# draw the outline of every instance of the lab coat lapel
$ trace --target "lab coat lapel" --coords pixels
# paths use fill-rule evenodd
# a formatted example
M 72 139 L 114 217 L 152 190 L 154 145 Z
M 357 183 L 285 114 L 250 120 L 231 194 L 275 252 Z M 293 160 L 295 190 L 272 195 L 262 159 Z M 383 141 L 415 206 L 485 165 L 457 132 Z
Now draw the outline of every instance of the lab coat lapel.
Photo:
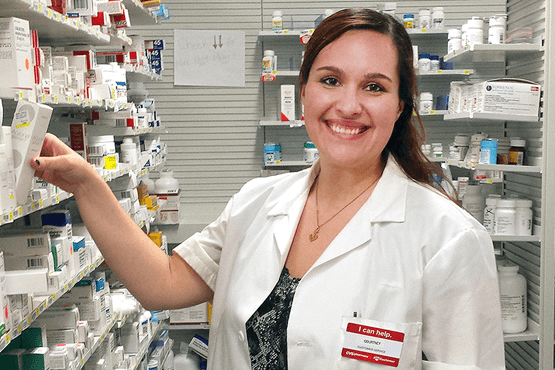
M 408 184 L 408 178 L 402 173 L 400 169 L 392 158 L 390 158 L 379 181 L 367 202 L 363 205 L 357 213 L 332 242 L 320 257 L 314 265 L 313 268 L 347 253 L 354 249 L 367 244 L 372 240 L 372 228 L 375 223 L 382 222 L 405 222 L 406 203 Z

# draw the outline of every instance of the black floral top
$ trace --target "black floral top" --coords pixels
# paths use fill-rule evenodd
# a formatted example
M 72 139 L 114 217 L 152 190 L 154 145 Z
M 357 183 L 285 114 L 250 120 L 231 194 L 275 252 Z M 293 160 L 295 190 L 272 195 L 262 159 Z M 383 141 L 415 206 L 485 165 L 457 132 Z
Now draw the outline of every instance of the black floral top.
M 290 276 L 289 271 L 284 267 L 277 283 L 273 290 L 258 309 L 246 323 L 246 329 L 248 341 L 251 364 L 253 370 L 287 370 L 287 325 L 295 291 L 301 279 Z

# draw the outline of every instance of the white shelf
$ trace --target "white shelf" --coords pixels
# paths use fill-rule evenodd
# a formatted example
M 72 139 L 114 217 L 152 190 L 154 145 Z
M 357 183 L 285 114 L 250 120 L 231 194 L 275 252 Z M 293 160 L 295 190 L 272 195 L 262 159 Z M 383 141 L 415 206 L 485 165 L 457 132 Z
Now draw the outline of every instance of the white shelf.
M 540 118 L 536 115 L 529 115 L 507 114 L 494 113 L 474 112 L 462 112 L 458 113 L 445 114 L 444 118 L 446 120 L 466 120 L 470 119 L 477 120 L 509 121 L 522 122 L 538 122 Z
M 295 167 L 304 166 L 308 167 L 312 165 L 312 163 L 308 163 L 304 161 L 281 161 L 280 163 L 264 164 L 266 168 L 267 167 Z
M 135 136 L 158 132 L 162 131 L 161 127 L 149 127 L 145 128 L 131 127 L 119 127 L 105 126 L 87 125 L 87 129 L 89 134 L 93 136 L 107 135 L 122 136 Z
M 0 0 L 0 17 L 16 17 L 25 19 L 29 21 L 30 29 L 37 30 L 39 39 L 49 45 L 68 44 L 107 45 L 111 42 L 112 37 L 92 28 L 77 19 L 73 19 L 59 13 L 47 7 L 35 0 Z
M 421 72 L 417 71 L 417 76 L 422 77 L 439 77 L 443 76 L 447 77 L 464 76 L 474 75 L 475 71 L 474 69 L 454 69 L 450 70 L 446 69 L 442 69 L 435 71 Z
M 16 208 L 8 212 L 2 213 L 0 220 L 0 226 L 6 224 L 14 222 L 14 221 L 30 214 L 36 211 L 58 204 L 63 201 L 73 196 L 72 195 L 62 190 L 57 194 L 22 205 L 17 206 Z
M 449 112 L 446 110 L 433 110 L 428 113 L 420 113 L 419 115 L 422 117 L 434 116 L 436 117 L 440 116 L 443 117 Z
M 163 328 L 169 330 L 209 330 L 210 328 L 210 324 L 206 323 L 200 323 L 196 324 L 164 324 Z
M 150 9 L 146 8 L 142 5 L 141 1 L 137 0 L 122 0 L 125 6 L 129 13 L 131 22 L 131 29 L 135 26 L 144 25 L 152 25 L 156 24 L 158 20 L 156 14 L 155 16 Z
M 490 44 L 476 44 L 478 45 L 467 46 L 467 48 L 450 53 L 444 56 L 444 61 L 467 62 L 488 62 L 503 61 L 508 57 L 523 57 L 530 56 L 531 53 L 539 53 L 542 47 L 538 44 L 500 44 L 496 45 Z
M 539 166 L 516 165 L 500 164 L 484 164 L 461 161 L 450 159 L 444 157 L 435 159 L 434 161 L 441 162 L 445 161 L 450 165 L 458 167 L 463 168 L 474 170 L 488 170 L 509 172 L 522 173 L 541 173 L 543 169 Z
M 447 38 L 448 34 L 448 29 L 430 29 L 410 28 L 406 28 L 407 33 L 411 36 L 426 36 L 430 35 L 439 36 Z
M 504 334 L 504 342 L 530 341 L 539 341 L 539 334 L 540 330 L 539 325 L 532 320 L 528 319 L 528 326 L 527 330 L 521 333 L 513 334 Z
M 538 235 L 527 236 L 511 235 L 497 235 L 493 234 L 495 235 L 491 235 L 492 240 L 495 241 L 503 241 L 522 242 L 541 242 L 541 237 Z
M 37 298 L 42 299 L 40 304 L 32 309 L 30 314 L 26 317 L 18 324 L 7 333 L 0 338 L 0 353 L 4 350 L 8 344 L 16 338 L 35 321 L 38 316 L 48 308 L 61 296 L 76 285 L 84 276 L 88 276 L 90 272 L 96 269 L 103 262 L 103 258 L 100 258 L 84 268 L 78 273 L 60 289 L 53 294 L 46 296 L 35 296 L 35 301 Z
M 278 126 L 299 127 L 303 127 L 305 124 L 304 120 L 286 121 L 279 121 L 261 120 L 259 124 L 261 126 Z

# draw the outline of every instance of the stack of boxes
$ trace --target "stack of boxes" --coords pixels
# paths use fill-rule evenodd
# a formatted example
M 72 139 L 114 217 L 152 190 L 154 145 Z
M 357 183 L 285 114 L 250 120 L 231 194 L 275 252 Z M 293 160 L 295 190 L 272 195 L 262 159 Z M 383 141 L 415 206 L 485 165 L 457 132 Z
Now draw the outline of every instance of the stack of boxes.
M 12 17 L 10 18 L 0 18 L 0 70 L 2 70 L 2 83 L 0 87 L 0 94 L 3 96 L 13 96 L 21 92 L 25 94 L 29 98 L 34 99 L 34 91 L 35 83 L 33 63 L 33 58 L 30 27 L 27 20 Z

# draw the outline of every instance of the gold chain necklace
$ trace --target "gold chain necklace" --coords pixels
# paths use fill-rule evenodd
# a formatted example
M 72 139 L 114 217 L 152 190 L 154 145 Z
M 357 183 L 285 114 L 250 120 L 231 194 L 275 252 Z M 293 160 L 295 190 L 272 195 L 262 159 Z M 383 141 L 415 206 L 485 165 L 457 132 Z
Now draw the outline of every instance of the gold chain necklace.
M 372 183 L 353 199 L 333 215 L 327 220 L 321 224 L 319 222 L 319 218 L 318 195 L 318 182 L 316 182 L 319 176 L 319 174 L 315 179 L 316 184 L 315 195 L 316 208 L 316 212 L 317 226 L 313 233 L 308 236 L 311 243 L 318 239 L 318 235 L 321 228 L 354 202 L 361 196 L 369 189 L 380 179 L 379 175 Z

